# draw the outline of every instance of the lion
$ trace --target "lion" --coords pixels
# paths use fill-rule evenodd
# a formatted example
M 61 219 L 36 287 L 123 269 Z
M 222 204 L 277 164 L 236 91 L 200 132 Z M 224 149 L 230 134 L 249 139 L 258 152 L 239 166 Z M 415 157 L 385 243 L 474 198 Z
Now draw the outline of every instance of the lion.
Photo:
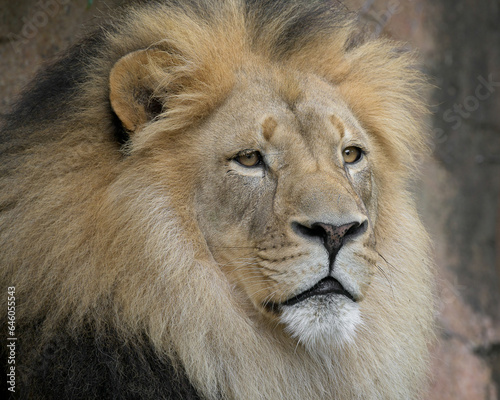
M 429 346 L 433 339 L 433 269 L 428 236 L 419 219 L 411 189 L 420 160 L 426 151 L 424 79 L 414 66 L 414 56 L 389 39 L 366 38 L 357 27 L 355 16 L 332 1 L 175 0 L 137 3 L 123 9 L 40 72 L 2 123 L 0 191 L 0 226 L 2 299 L 9 299 L 9 315 L 2 324 L 9 337 L 7 372 L 10 393 L 22 399 L 344 399 L 418 399 L 423 395 L 428 379 Z

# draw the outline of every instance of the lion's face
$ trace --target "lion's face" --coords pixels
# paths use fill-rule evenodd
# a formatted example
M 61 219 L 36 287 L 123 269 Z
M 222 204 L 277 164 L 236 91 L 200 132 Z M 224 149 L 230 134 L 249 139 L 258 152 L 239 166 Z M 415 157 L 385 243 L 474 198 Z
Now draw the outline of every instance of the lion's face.
M 305 344 L 313 346 L 324 340 L 340 343 L 350 339 L 361 320 L 359 305 L 366 293 L 375 263 L 373 232 L 376 210 L 376 186 L 372 166 L 376 151 L 369 137 L 340 98 L 334 87 L 312 75 L 302 78 L 299 85 L 291 76 L 277 84 L 275 75 L 267 80 L 264 73 L 257 79 L 242 73 L 230 97 L 196 132 L 198 147 L 194 152 L 198 178 L 195 191 L 195 204 L 198 224 L 213 256 L 236 289 L 244 293 L 259 312 L 272 323 L 281 322 L 288 333 Z

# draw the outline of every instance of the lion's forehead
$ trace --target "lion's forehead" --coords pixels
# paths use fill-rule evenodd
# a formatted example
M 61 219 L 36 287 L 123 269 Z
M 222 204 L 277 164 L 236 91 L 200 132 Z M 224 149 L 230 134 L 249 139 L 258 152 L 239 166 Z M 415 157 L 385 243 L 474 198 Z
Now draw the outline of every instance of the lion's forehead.
M 332 146 L 346 138 L 358 137 L 363 140 L 367 139 L 366 134 L 335 86 L 311 74 L 304 74 L 293 82 L 293 95 L 289 93 L 292 89 L 284 88 L 275 82 L 275 75 L 267 80 L 263 78 L 252 80 L 247 77 L 245 81 L 235 88 L 222 113 L 222 121 L 218 124 L 228 142 L 239 144 L 267 144 L 285 152 L 301 152 L 301 160 L 306 160 L 305 153 L 318 155 L 328 146 Z M 221 142 L 221 137 L 216 138 L 217 147 Z M 288 78 L 288 86 L 292 85 Z

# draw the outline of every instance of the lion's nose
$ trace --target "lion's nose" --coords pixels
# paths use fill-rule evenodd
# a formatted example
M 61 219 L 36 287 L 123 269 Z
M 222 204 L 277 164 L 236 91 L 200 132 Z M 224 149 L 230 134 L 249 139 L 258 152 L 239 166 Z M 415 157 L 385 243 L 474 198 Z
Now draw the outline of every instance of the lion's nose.
M 292 223 L 294 231 L 302 236 L 314 239 L 320 239 L 328 252 L 331 262 L 333 261 L 336 255 L 346 240 L 351 239 L 365 232 L 367 228 L 367 221 L 359 222 L 355 221 L 343 225 L 337 226 L 320 222 L 314 223 L 309 227 L 296 222 Z

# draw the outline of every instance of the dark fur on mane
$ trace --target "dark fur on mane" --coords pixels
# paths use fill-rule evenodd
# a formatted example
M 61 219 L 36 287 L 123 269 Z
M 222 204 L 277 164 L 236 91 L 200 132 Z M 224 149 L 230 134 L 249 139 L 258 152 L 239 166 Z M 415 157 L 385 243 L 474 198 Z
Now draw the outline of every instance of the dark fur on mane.
M 18 384 L 18 393 L 11 399 L 41 399 L 54 400 L 69 399 L 73 400 L 130 399 L 153 400 L 200 400 L 198 393 L 179 369 L 174 369 L 168 361 L 157 356 L 151 344 L 144 338 L 131 345 L 117 340 L 118 334 L 109 330 L 104 334 L 96 335 L 92 327 L 88 326 L 77 333 L 60 333 L 41 348 L 25 349 L 21 341 L 18 350 L 30 357 L 30 352 L 36 350 L 29 368 L 23 365 L 24 358 L 17 359 L 22 379 Z
M 14 105 L 11 112 L 6 117 L 6 124 L 5 129 L 14 129 L 31 125 L 50 124 L 76 111 L 73 106 L 79 85 L 85 82 L 87 76 L 88 60 L 98 55 L 99 51 L 105 46 L 103 30 L 99 29 L 73 46 L 39 71 L 32 82 L 25 88 L 20 98 Z
M 322 1 L 314 0 L 308 2 L 306 6 L 300 1 L 292 0 L 246 0 L 247 14 L 254 17 L 255 24 L 253 28 L 256 34 L 256 43 L 258 43 L 259 36 L 259 32 L 265 31 L 272 22 L 282 18 L 284 15 L 288 18 L 281 31 L 275 38 L 274 46 L 277 58 L 286 57 L 287 53 L 306 44 L 308 40 L 319 35 L 327 35 L 331 33 L 347 23 L 350 14 L 345 6 L 341 2 L 333 0 Z

